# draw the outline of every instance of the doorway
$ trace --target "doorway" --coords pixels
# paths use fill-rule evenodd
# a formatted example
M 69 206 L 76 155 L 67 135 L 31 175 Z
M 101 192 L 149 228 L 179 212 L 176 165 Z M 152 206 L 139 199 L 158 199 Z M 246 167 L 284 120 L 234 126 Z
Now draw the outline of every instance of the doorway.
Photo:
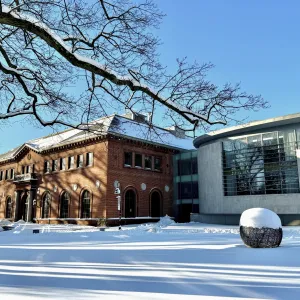
M 23 219 L 21 220 L 27 221 L 28 210 L 29 194 L 27 193 L 25 193 L 21 198 L 19 209 L 18 216 L 18 220 Z
M 150 200 L 151 217 L 160 217 L 161 215 L 161 196 L 159 192 L 157 191 L 155 191 L 151 193 Z
M 132 190 L 128 190 L 125 194 L 125 218 L 135 218 L 136 216 L 136 193 Z

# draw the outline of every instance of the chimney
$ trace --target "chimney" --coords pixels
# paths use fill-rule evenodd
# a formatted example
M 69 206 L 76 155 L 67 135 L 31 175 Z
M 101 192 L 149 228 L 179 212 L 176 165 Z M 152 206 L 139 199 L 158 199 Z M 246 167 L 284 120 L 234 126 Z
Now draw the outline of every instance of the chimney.
M 123 115 L 124 117 L 135 121 L 139 123 L 143 123 L 147 124 L 148 123 L 148 119 L 149 117 L 150 116 L 146 115 L 140 113 L 134 112 L 130 110 L 126 110 L 125 114 Z
M 166 129 L 172 133 L 174 135 L 179 138 L 186 138 L 185 131 L 177 126 L 175 125 L 176 126 L 173 126 L 169 127 L 164 129 Z
M 131 110 L 127 109 L 125 110 L 125 114 L 123 115 L 124 117 L 129 119 L 134 120 L 134 114 Z

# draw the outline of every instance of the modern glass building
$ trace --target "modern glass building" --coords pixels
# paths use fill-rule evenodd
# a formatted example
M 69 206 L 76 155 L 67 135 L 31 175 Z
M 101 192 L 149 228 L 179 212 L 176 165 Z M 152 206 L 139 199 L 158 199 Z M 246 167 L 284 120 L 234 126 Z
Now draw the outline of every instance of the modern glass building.
M 179 222 L 189 222 L 191 213 L 199 213 L 198 180 L 197 155 L 197 150 L 182 152 L 173 156 L 173 163 L 174 185 L 173 183 L 174 199 L 173 203 L 174 207 L 175 217 Z
M 287 116 L 254 122 L 217 131 L 196 138 L 193 143 L 198 150 L 198 159 L 199 213 L 192 216 L 193 220 L 209 223 L 238 224 L 241 213 L 246 209 L 254 207 L 270 208 L 280 216 L 283 224 L 300 225 L 300 193 L 299 184 L 300 162 L 300 113 Z

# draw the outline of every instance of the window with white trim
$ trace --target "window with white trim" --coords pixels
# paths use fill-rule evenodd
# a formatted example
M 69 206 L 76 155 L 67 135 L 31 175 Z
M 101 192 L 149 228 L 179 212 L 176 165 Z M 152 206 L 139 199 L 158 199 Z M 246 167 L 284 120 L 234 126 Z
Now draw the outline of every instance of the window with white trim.
M 44 161 L 44 173 L 50 173 L 51 169 L 50 168 L 50 161 Z
M 93 164 L 93 153 L 91 152 L 87 153 L 86 154 L 86 166 L 92 166 Z
M 60 158 L 60 170 L 65 170 L 66 168 L 66 158 Z
M 83 154 L 79 154 L 81 155 L 77 155 L 77 168 L 82 168 L 83 166 L 83 161 L 84 157 Z
M 58 159 L 54 160 L 52 160 L 52 171 L 54 171 L 54 172 L 58 170 Z
M 75 159 L 74 161 L 74 156 L 70 156 L 69 158 L 68 156 L 68 169 L 73 169 L 74 167 L 74 163 Z

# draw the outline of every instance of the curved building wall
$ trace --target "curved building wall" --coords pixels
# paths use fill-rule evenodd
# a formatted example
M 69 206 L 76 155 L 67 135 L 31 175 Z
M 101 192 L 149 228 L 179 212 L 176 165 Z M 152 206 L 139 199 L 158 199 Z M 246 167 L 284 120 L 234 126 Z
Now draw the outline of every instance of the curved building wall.
M 300 225 L 300 195 L 299 186 L 300 152 L 300 123 L 286 126 L 277 126 L 267 131 L 261 130 L 256 130 L 245 135 L 223 137 L 200 145 L 198 149 L 199 191 L 199 214 L 191 214 L 191 220 L 207 223 L 238 224 L 241 213 L 248 208 L 259 207 L 271 209 L 281 217 L 283 224 L 290 225 Z M 241 143 L 242 151 L 228 152 L 228 156 L 224 155 L 228 149 L 228 143 Z M 245 153 L 244 149 L 251 149 Z M 242 161 L 242 166 L 238 165 Z
M 199 185 L 198 183 L 199 191 L 199 210 L 201 214 L 211 214 L 224 213 L 223 185 L 222 180 L 222 143 L 218 141 L 199 148 L 198 151 L 198 159 Z

